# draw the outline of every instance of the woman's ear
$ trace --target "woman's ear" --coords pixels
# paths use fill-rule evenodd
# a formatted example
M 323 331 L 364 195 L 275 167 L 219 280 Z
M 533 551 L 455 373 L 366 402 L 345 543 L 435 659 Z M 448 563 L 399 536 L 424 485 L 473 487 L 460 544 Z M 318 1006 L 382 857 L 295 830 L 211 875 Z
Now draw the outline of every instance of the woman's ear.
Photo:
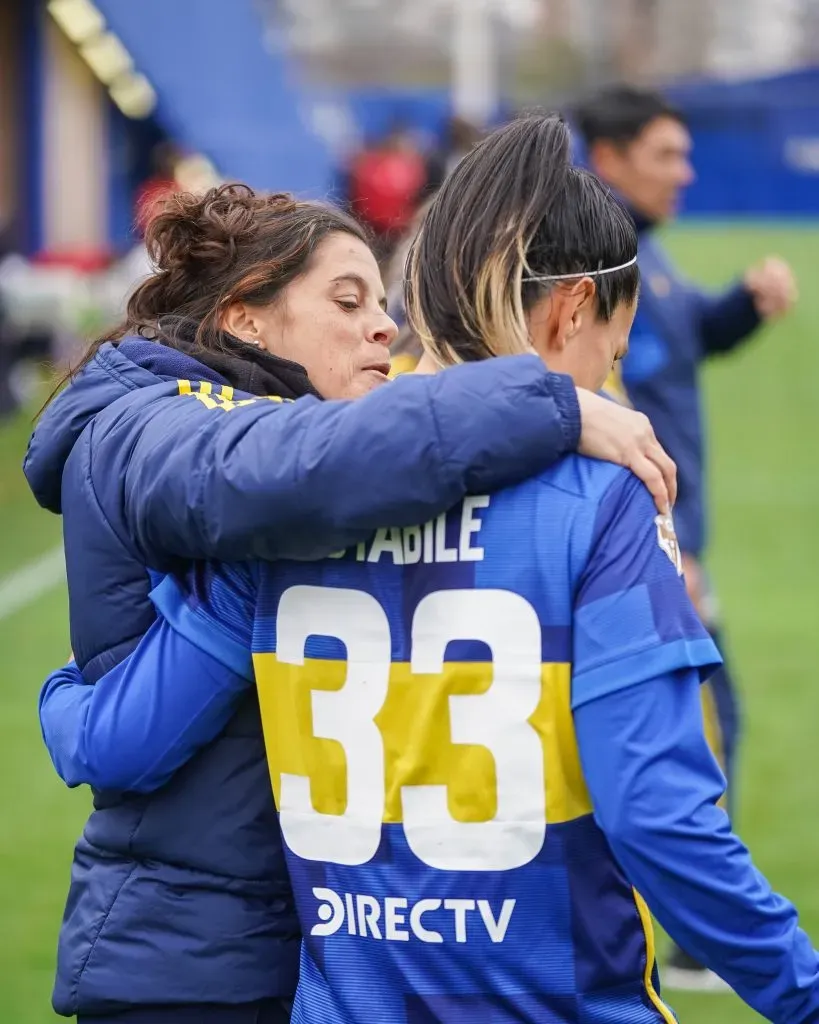
M 586 277 L 573 284 L 568 292 L 566 307 L 568 318 L 565 328 L 565 335 L 566 343 L 574 338 L 581 330 L 587 317 L 593 315 L 594 299 L 596 292 L 596 287 L 594 282 L 590 277 Z
M 247 343 L 259 346 L 261 342 L 260 326 L 253 310 L 243 302 L 235 302 L 227 306 L 222 315 L 220 326 L 222 330 Z
M 596 288 L 593 279 L 586 277 L 575 282 L 558 284 L 551 292 L 533 306 L 528 315 L 527 321 L 532 347 L 548 364 L 563 353 L 567 346 L 580 331 L 587 317 L 592 314 Z

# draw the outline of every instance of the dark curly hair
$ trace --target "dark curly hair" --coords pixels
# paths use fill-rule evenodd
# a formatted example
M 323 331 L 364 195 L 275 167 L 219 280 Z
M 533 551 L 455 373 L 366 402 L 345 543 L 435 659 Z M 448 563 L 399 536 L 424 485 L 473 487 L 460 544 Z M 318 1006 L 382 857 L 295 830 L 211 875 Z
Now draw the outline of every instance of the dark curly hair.
M 173 346 L 181 324 L 186 326 L 204 350 L 221 346 L 220 320 L 225 308 L 238 301 L 264 305 L 274 300 L 288 284 L 305 273 L 318 246 L 328 235 L 342 231 L 370 244 L 363 226 L 340 210 L 323 203 L 300 201 L 285 193 L 260 194 L 245 185 L 233 183 L 213 188 L 203 194 L 177 193 L 160 202 L 145 230 L 145 242 L 156 271 L 133 291 L 127 304 L 125 321 L 89 346 L 79 364 L 72 368 L 58 384 L 55 392 L 93 357 L 100 345 L 133 333 Z

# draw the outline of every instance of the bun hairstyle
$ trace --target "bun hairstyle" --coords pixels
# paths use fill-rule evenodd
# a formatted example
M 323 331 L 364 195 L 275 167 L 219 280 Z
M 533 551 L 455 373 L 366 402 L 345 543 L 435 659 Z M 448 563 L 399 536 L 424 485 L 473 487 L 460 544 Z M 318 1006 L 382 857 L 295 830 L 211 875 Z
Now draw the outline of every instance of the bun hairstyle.
M 571 165 L 569 129 L 558 116 L 531 116 L 514 121 L 490 135 L 459 163 L 432 203 L 409 256 L 406 304 L 410 323 L 431 355 L 442 365 L 531 351 L 525 314 L 554 287 L 572 286 L 573 282 L 525 281 L 530 277 L 591 272 L 628 263 L 637 253 L 637 235 L 631 216 L 593 174 Z M 598 317 L 608 321 L 619 303 L 635 301 L 639 288 L 639 270 L 636 265 L 595 278 Z
M 160 203 L 146 227 L 145 242 L 156 272 L 136 287 L 127 304 L 125 321 L 116 329 L 90 345 L 81 361 L 59 382 L 54 393 L 86 363 L 103 343 L 136 334 L 174 346 L 184 326 L 186 339 L 194 332 L 196 341 L 204 350 L 221 347 L 220 323 L 223 311 L 236 300 L 262 305 L 272 302 L 286 286 L 306 271 L 318 246 L 327 236 L 337 232 L 350 234 L 369 245 L 369 238 L 360 224 L 337 208 L 322 203 L 298 201 L 288 194 L 261 194 L 242 184 L 225 184 L 201 194 L 177 193 Z
M 178 192 L 163 202 L 147 226 L 144 240 L 157 272 L 136 288 L 127 305 L 126 321 L 119 330 L 120 337 L 129 332 L 167 340 L 168 324 L 181 321 L 196 324 L 196 340 L 205 348 L 218 343 L 220 318 L 225 308 L 236 301 L 266 305 L 306 269 L 319 243 L 332 232 L 345 232 L 367 242 L 362 226 L 338 209 L 319 203 L 297 201 L 289 194 L 258 194 L 243 184 L 226 184 L 199 195 Z

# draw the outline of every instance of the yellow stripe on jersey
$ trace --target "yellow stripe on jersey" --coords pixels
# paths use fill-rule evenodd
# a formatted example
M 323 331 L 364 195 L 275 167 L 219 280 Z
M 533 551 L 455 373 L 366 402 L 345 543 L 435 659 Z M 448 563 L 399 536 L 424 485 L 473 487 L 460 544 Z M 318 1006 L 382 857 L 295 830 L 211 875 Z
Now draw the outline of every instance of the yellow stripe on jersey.
M 619 403 L 627 406 L 630 404 L 622 381 L 622 373 L 618 362 L 613 368 L 603 387 L 603 391 Z M 391 380 L 404 373 L 413 372 L 418 365 L 419 357 L 409 353 L 400 353 L 392 356 L 390 375 Z
M 407 353 L 392 356 L 389 377 L 393 379 L 401 374 L 414 371 L 419 361 L 418 357 Z
M 605 383 L 603 389 L 604 392 L 619 403 L 626 406 L 630 405 L 622 380 L 622 372 L 620 363 L 618 362 L 614 366 Z
M 619 362 L 614 366 L 603 387 L 604 392 L 621 404 L 630 405 L 622 380 L 622 374 Z M 418 356 L 408 353 L 392 355 L 390 378 L 395 378 L 401 374 L 414 371 L 418 364 L 419 360 Z
M 426 676 L 411 672 L 408 662 L 391 664 L 386 701 L 375 719 L 384 744 L 385 786 L 384 822 L 402 822 L 402 788 L 406 786 L 446 785 L 449 813 L 457 822 L 486 822 L 497 813 L 495 761 L 487 747 L 452 743 L 448 697 L 484 693 L 492 683 L 492 663 L 446 663 L 442 674 Z M 264 733 L 274 794 L 279 801 L 282 773 L 307 776 L 314 810 L 329 815 L 342 815 L 346 809 L 346 759 L 340 743 L 312 735 L 311 690 L 339 691 L 344 685 L 347 669 L 345 661 L 308 659 L 300 666 L 280 663 L 274 653 L 254 655 Z M 530 720 L 542 743 L 546 784 L 546 823 L 561 823 L 592 813 L 591 802 L 582 773 L 570 706 L 570 665 L 544 663 L 541 670 L 541 700 Z
M 646 946 L 646 961 L 644 975 L 644 983 L 648 998 L 667 1024 L 677 1024 L 677 1019 L 671 1010 L 662 1000 L 654 985 L 653 973 L 656 961 L 656 945 L 652 918 L 648 907 L 641 895 L 633 888 L 634 898 L 645 936 Z
M 190 395 L 192 392 L 191 382 L 188 380 L 180 379 L 177 381 L 178 385 L 178 391 L 179 395 Z
M 717 760 L 723 772 L 727 776 L 727 765 L 725 755 L 723 735 L 715 698 L 710 682 L 705 682 L 700 688 L 704 731 L 706 742 Z M 727 790 L 719 800 L 718 805 L 727 810 Z

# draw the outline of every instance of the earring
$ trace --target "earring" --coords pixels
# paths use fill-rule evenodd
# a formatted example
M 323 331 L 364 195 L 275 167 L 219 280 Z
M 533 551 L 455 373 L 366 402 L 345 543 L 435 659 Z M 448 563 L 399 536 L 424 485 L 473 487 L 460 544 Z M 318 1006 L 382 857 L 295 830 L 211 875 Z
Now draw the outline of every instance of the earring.
M 246 342 L 256 347 L 260 347 L 261 341 L 257 338 L 247 338 Z

